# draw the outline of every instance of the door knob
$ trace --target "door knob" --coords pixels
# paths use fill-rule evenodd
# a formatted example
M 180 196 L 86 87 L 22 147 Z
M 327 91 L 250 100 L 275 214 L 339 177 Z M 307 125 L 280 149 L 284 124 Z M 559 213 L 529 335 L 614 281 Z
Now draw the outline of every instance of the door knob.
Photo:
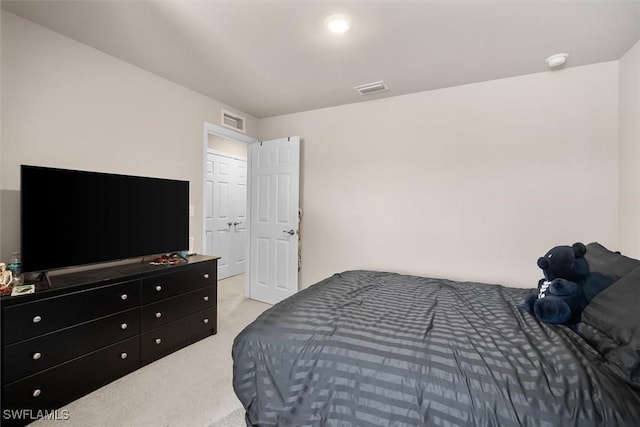
M 228 228 L 227 232 L 228 231 L 230 231 L 230 229 L 233 224 L 232 222 L 227 222 Z
M 288 234 L 292 236 L 295 234 L 295 231 L 292 229 L 288 230 L 283 230 L 283 232 Z

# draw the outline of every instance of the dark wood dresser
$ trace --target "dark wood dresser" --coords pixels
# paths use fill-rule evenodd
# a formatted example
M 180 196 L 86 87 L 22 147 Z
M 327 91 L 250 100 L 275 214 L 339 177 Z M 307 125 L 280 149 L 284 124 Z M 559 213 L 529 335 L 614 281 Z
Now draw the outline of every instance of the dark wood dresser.
M 193 256 L 186 263 L 169 266 L 155 266 L 145 263 L 128 264 L 50 277 L 52 285 L 38 290 L 33 294 L 2 298 L 2 425 L 23 425 L 43 416 L 59 416 L 53 410 L 161 357 L 217 332 L 217 257 Z

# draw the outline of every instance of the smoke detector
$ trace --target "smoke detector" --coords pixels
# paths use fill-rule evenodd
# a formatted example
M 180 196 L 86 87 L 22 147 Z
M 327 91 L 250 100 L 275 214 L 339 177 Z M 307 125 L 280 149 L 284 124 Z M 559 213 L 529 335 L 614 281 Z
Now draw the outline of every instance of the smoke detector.
M 546 59 L 546 62 L 549 68 L 557 68 L 565 64 L 569 55 L 570 54 L 564 53 L 560 53 L 551 56 Z
M 367 95 L 379 92 L 388 90 L 389 89 L 383 81 L 379 81 L 375 82 L 356 86 L 353 88 L 359 91 L 361 95 Z

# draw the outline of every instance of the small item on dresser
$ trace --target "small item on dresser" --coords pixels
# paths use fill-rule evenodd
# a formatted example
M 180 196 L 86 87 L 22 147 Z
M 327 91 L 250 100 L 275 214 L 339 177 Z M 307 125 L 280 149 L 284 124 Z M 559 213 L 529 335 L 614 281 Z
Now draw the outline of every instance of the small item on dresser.
M 31 284 L 27 285 L 24 285 L 14 286 L 11 293 L 11 296 L 30 294 L 35 293 L 35 285 Z
M 13 286 L 17 286 L 22 285 L 24 281 L 21 270 L 22 270 L 21 265 L 21 258 L 19 252 L 13 252 L 11 260 L 7 268 L 12 273 L 13 277 L 12 282 Z
M 152 265 L 172 265 L 179 264 L 183 262 L 187 262 L 188 260 L 180 254 L 176 253 L 166 254 L 156 258 L 149 263 Z
M 0 263 L 0 294 L 7 295 L 11 293 L 11 285 L 13 280 L 13 276 L 11 271 L 6 269 L 6 263 Z

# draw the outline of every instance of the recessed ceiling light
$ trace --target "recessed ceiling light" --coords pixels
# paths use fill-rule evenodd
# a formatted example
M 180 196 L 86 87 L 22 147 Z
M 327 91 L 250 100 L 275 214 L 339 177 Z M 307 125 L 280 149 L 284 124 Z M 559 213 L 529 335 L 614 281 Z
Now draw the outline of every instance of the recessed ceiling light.
M 337 34 L 342 34 L 349 30 L 350 26 L 350 19 L 347 15 L 339 14 L 329 16 L 325 19 L 325 23 L 330 32 Z
M 551 68 L 556 68 L 561 66 L 565 64 L 569 55 L 570 54 L 564 53 L 559 53 L 561 54 L 557 54 L 553 55 L 546 59 L 546 61 L 547 65 Z

